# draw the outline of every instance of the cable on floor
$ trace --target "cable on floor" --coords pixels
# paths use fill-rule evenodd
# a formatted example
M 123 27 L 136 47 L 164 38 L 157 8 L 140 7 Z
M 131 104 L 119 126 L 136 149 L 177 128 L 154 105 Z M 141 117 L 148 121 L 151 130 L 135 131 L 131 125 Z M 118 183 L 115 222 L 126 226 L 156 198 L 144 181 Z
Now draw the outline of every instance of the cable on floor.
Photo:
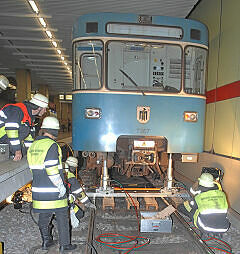
M 111 249 L 123 251 L 127 251 L 123 253 L 126 254 L 131 252 L 131 251 L 142 248 L 150 243 L 150 239 L 145 237 L 141 237 L 140 234 L 140 221 L 139 216 L 136 205 L 135 205 L 134 201 L 129 193 L 125 190 L 120 182 L 116 180 L 111 180 L 113 181 L 120 185 L 120 189 L 122 189 L 127 197 L 134 208 L 136 215 L 138 226 L 138 232 L 136 236 L 122 235 L 124 234 L 107 233 L 101 234 L 94 239 L 99 243 Z M 132 247 L 121 247 L 121 245 L 131 243 L 134 242 Z M 127 239 L 125 240 L 111 241 L 112 238 L 114 238 Z M 110 241 L 104 240 L 103 241 L 104 237 L 106 239 L 110 239 Z M 143 241 L 143 243 L 139 242 Z

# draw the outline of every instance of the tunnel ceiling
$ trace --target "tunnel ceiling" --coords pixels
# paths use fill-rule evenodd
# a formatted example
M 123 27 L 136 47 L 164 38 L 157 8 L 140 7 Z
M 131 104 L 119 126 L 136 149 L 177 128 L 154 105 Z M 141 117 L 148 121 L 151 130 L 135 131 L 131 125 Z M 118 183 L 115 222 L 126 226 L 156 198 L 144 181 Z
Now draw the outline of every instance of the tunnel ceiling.
M 95 0 L 34 0 L 39 11 L 34 12 L 30 4 L 31 0 L 0 0 L 0 73 L 11 78 L 16 78 L 16 69 L 28 69 L 31 71 L 32 83 L 32 90 L 36 90 L 42 85 L 48 85 L 50 94 L 71 93 L 72 88 L 71 69 L 72 54 L 71 43 L 71 37 L 72 27 L 78 17 L 83 14 L 101 12 L 119 12 L 124 13 L 133 12 L 138 14 L 153 15 L 160 15 L 178 17 L 186 17 L 199 1 L 197 0 L 150 0 L 146 1 L 140 0 L 107 0 L 103 1 Z M 46 27 L 51 33 L 47 35 L 39 19 L 42 17 L 46 24 Z M 61 56 L 57 51 L 57 49 L 61 50 Z

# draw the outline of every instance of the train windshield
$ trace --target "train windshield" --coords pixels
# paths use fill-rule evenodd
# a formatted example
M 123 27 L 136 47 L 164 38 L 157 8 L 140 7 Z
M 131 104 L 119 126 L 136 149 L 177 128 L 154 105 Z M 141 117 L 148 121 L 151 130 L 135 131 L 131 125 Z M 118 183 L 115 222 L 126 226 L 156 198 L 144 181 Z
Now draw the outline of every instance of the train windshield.
M 197 94 L 204 95 L 205 93 L 205 88 L 206 70 L 207 54 L 207 50 L 202 48 L 191 46 L 187 46 L 185 49 L 185 64 L 184 69 L 185 83 L 184 90 L 186 93 L 193 94 Z
M 81 90 L 90 89 L 100 89 L 102 85 L 102 68 L 103 42 L 96 40 L 89 40 L 87 41 L 76 42 L 74 47 L 75 55 L 75 66 L 76 70 L 74 74 L 75 78 L 74 89 L 83 89 Z
M 146 43 L 123 41 L 110 41 L 107 45 L 107 83 L 108 88 L 114 90 L 137 91 L 135 90 L 158 92 L 167 92 L 178 93 L 181 89 L 181 80 L 182 52 L 181 47 L 177 45 L 167 44 Z

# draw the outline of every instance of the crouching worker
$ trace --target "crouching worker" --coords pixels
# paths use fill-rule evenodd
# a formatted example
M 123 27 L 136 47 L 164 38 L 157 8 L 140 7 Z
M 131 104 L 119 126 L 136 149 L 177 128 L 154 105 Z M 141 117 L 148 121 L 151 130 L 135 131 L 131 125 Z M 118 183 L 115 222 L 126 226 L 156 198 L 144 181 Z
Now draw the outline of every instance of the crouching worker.
M 225 193 L 224 193 L 214 181 L 213 176 L 209 173 L 203 173 L 198 180 L 198 189 L 195 188 L 194 193 L 192 199 L 183 203 L 178 206 L 178 210 L 187 216 L 192 220 L 194 224 L 201 232 L 206 234 L 210 233 L 217 234 L 226 232 L 229 228 L 230 224 L 227 215 L 228 205 Z
M 78 162 L 77 158 L 71 156 L 69 157 L 68 157 L 65 163 L 66 181 L 67 183 L 69 196 L 70 210 L 71 225 L 75 228 L 79 225 L 80 219 L 84 217 L 84 211 L 76 204 L 79 202 L 85 206 L 85 207 L 90 208 L 96 209 L 96 206 L 92 203 L 90 201 L 83 188 L 79 182 L 76 178 L 75 174 L 77 166 L 78 166 Z
M 33 176 L 32 187 L 33 212 L 39 213 L 39 219 L 38 224 L 42 239 L 42 249 L 46 250 L 55 243 L 51 234 L 51 221 L 54 214 L 55 214 L 57 223 L 60 248 L 60 253 L 67 251 L 76 249 L 76 245 L 70 243 L 69 213 L 68 208 L 68 202 L 65 185 L 64 184 L 64 178 L 62 164 L 62 154 L 60 146 L 55 141 L 58 135 L 59 128 L 59 121 L 54 117 L 44 117 L 40 131 L 40 134 L 29 148 L 27 155 L 28 164 Z

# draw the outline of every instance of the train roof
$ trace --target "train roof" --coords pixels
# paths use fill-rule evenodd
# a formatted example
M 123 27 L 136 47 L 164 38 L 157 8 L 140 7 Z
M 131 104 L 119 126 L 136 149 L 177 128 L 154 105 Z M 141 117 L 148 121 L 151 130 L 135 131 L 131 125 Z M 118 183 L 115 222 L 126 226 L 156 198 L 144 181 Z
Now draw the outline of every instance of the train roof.
M 175 17 L 163 16 L 157 16 L 141 15 L 130 13 L 116 13 L 102 12 L 98 13 L 86 14 L 79 17 L 73 28 L 73 33 L 72 38 L 73 40 L 80 37 L 98 36 L 103 37 L 119 37 L 120 35 L 111 35 L 107 34 L 105 26 L 109 23 L 120 23 L 133 24 L 150 25 L 154 26 L 159 25 L 159 26 L 180 27 L 183 29 L 183 35 L 180 41 L 198 43 L 208 46 L 208 30 L 206 26 L 202 23 L 198 21 L 189 19 Z M 86 33 L 86 23 L 98 23 L 98 31 L 96 32 Z M 191 34 L 193 30 L 202 32 L 200 39 L 194 39 Z M 152 20 L 148 23 L 140 23 L 139 18 L 140 16 L 144 18 L 145 17 L 147 21 Z M 168 40 L 172 40 L 176 41 L 176 39 L 168 38 Z M 127 35 L 121 35 L 122 37 L 127 37 Z M 141 36 L 136 36 L 138 39 Z M 131 35 L 133 39 L 135 36 Z M 163 38 L 157 37 L 161 40 Z M 151 38 L 150 36 L 147 38 Z

